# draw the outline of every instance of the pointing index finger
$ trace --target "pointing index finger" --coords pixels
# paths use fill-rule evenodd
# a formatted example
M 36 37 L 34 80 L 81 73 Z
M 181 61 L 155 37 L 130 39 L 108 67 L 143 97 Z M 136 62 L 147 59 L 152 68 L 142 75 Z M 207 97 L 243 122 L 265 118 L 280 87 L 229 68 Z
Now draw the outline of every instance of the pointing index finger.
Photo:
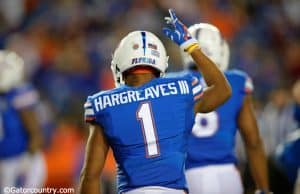
M 177 19 L 174 9 L 169 9 L 169 12 L 170 16 L 174 22 L 175 23 Z

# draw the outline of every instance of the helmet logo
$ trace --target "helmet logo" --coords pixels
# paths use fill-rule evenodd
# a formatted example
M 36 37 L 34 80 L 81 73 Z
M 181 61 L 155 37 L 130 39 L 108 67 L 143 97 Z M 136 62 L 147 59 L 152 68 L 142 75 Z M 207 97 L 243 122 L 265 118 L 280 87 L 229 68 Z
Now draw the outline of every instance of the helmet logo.
M 136 50 L 140 47 L 139 46 L 138 44 L 134 44 L 132 48 L 135 50 Z
M 156 57 L 160 57 L 160 54 L 158 50 L 156 49 L 158 49 L 156 44 L 148 43 L 148 47 L 151 51 L 151 55 L 155 56 Z
M 148 43 L 148 48 L 155 50 L 157 50 L 157 45 L 150 43 Z
M 156 50 L 151 50 L 151 54 L 156 57 L 160 57 L 160 53 Z
M 150 58 L 146 57 L 140 57 L 138 58 L 134 58 L 132 59 L 132 63 L 130 64 L 146 64 L 155 65 L 156 63 L 155 59 Z

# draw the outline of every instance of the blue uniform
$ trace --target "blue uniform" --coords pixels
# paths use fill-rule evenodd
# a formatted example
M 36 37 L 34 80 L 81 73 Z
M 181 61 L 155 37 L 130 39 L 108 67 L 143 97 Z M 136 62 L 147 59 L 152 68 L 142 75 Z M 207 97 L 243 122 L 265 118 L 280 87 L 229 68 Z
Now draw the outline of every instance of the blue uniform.
M 299 129 L 295 131 L 288 135 L 288 140 L 280 145 L 277 150 L 276 155 L 278 161 L 283 170 L 292 184 L 294 184 L 297 178 L 297 173 L 300 168 L 300 131 Z
M 101 125 L 104 129 L 105 135 L 113 151 L 117 163 L 118 171 L 117 175 L 118 183 L 118 192 L 120 193 L 145 186 L 159 186 L 177 189 L 187 189 L 184 174 L 184 165 L 186 158 L 187 146 L 186 148 L 187 137 L 191 130 L 194 122 L 194 113 L 193 109 L 194 103 L 202 96 L 202 87 L 199 80 L 190 76 L 186 76 L 175 78 L 157 78 L 139 87 L 133 87 L 123 86 L 112 90 L 101 92 L 89 97 L 85 105 L 85 121 L 92 122 Z
M 295 104 L 294 107 L 294 118 L 297 123 L 299 128 L 300 128 L 300 104 Z
M 237 129 L 237 120 L 239 112 L 242 106 L 245 95 L 252 92 L 253 86 L 251 79 L 244 72 L 236 70 L 225 71 L 224 73 L 232 88 L 232 94 L 231 98 L 213 112 L 204 114 L 200 113 L 196 114 L 195 121 L 192 131 L 189 137 L 188 146 L 188 155 L 186 165 L 186 169 L 203 166 L 217 164 L 236 163 L 236 157 L 234 152 L 235 142 L 235 137 Z M 204 81 L 199 72 L 192 72 L 193 75 L 198 77 L 203 83 Z
M 38 96 L 35 90 L 29 85 L 24 85 L 18 88 L 12 90 L 4 94 L 0 94 L 0 160 L 3 159 L 16 156 L 26 151 L 28 142 L 28 138 L 26 130 L 19 115 L 19 111 L 27 108 L 31 108 L 36 104 L 38 100 Z

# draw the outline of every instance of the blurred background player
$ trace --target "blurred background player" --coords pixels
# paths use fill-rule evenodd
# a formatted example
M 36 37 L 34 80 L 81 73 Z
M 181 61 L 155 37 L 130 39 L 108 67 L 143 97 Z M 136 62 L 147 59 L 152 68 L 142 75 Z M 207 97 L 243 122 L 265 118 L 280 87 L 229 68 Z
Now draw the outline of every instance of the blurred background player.
M 298 128 L 295 130 L 294 128 L 288 135 L 284 142 L 279 145 L 276 150 L 276 161 L 280 169 L 283 174 L 288 180 L 289 185 L 286 185 L 286 190 L 287 188 L 291 194 L 294 188 L 294 194 L 300 194 L 300 117 L 299 113 L 300 101 L 300 80 L 297 80 L 294 84 L 292 90 L 294 101 L 294 115 L 296 122 L 297 120 Z
M 263 147 L 252 106 L 251 94 L 253 90 L 253 85 L 250 77 L 242 71 L 236 70 L 227 70 L 229 62 L 229 47 L 219 31 L 214 25 L 203 23 L 193 25 L 187 30 L 197 39 L 202 50 L 211 60 L 215 62 L 224 73 L 231 85 L 232 89 L 232 97 L 223 105 L 214 111 L 207 113 L 196 113 L 195 122 L 188 143 L 188 154 L 186 166 L 186 175 L 191 194 L 221 194 L 225 193 L 238 194 L 243 194 L 243 187 L 241 178 L 236 166 L 237 160 L 234 152 L 235 142 L 235 136 L 238 128 L 242 136 L 250 165 L 252 175 L 258 189 L 257 193 L 269 193 L 266 159 Z M 182 57 L 187 71 L 197 77 L 204 84 L 206 84 L 191 58 L 183 52 Z
M 16 53 L 6 50 L 1 50 L 0 53 L 0 178 L 0 188 L 2 193 L 4 187 L 18 186 L 29 187 L 41 187 L 45 178 L 44 160 L 40 152 L 42 147 L 42 135 L 34 108 L 34 107 L 38 102 L 38 95 L 31 85 L 24 83 L 24 64 L 23 59 L 19 57 Z
M 292 90 L 293 97 L 295 102 L 294 105 L 294 118 L 297 123 L 297 127 L 300 128 L 300 79 L 298 79 L 294 84 Z
M 297 182 L 297 175 L 299 179 L 300 159 L 300 129 L 299 129 L 289 134 L 285 142 L 284 142 L 277 147 L 277 164 L 279 168 L 285 177 L 287 177 L 289 182 L 285 186 L 286 190 L 290 192 L 294 191 L 295 194 L 299 194 L 299 184 L 299 180 Z M 283 193 L 287 193 L 285 192 L 283 191 Z
M 113 56 L 112 65 L 120 74 L 120 81 L 125 84 L 115 89 L 101 92 L 89 97 L 85 105 L 85 120 L 91 124 L 89 138 L 87 147 L 85 164 L 82 171 L 81 194 L 100 192 L 99 179 L 109 146 L 112 147 L 118 166 L 118 193 L 138 194 L 183 193 L 187 190 L 184 173 L 184 165 L 186 157 L 186 136 L 190 131 L 194 121 L 194 103 L 196 111 L 205 112 L 210 111 L 225 101 L 229 97 L 231 92 L 230 87 L 221 72 L 200 50 L 197 41 L 191 37 L 186 28 L 177 18 L 174 12 L 169 10 L 170 16 L 166 19 L 173 29 L 164 28 L 165 34 L 181 47 L 183 51 L 190 53 L 208 83 L 208 88 L 203 92 L 199 80 L 189 75 L 176 78 L 161 78 L 168 66 L 168 58 L 164 47 L 160 40 L 152 33 L 145 31 L 134 31 L 122 39 Z M 200 99 L 199 103 L 195 104 Z

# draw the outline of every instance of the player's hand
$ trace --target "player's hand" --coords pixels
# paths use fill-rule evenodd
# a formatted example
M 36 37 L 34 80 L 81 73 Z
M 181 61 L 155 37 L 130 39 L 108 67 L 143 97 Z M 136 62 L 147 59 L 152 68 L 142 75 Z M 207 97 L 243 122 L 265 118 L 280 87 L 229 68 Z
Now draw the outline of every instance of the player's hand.
M 188 29 L 177 17 L 174 10 L 170 9 L 169 10 L 170 17 L 165 17 L 165 20 L 168 26 L 171 26 L 163 28 L 163 30 L 164 34 L 168 37 L 174 42 L 180 46 L 180 48 L 186 52 L 191 53 L 195 48 L 199 48 L 199 45 L 197 40 L 193 38 L 189 32 L 188 33 Z

